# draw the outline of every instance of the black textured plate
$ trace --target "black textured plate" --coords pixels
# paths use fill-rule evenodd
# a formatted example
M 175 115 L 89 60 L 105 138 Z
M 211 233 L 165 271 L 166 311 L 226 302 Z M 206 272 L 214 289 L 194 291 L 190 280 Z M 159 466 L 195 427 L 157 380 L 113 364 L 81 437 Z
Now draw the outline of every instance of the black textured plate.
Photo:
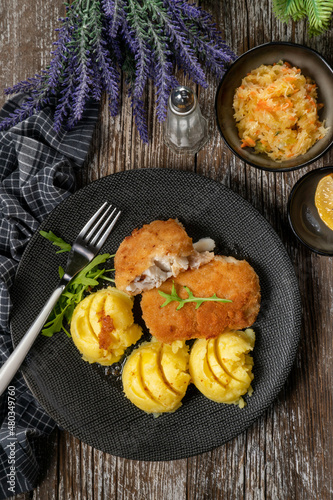
M 135 228 L 156 219 L 179 218 L 194 241 L 206 235 L 215 239 L 219 253 L 247 259 L 259 275 L 262 291 L 262 304 L 260 314 L 254 327 L 257 337 L 254 353 L 254 392 L 252 397 L 246 397 L 247 405 L 244 409 L 212 402 L 200 394 L 194 386 L 190 386 L 181 408 L 174 413 L 155 418 L 134 407 L 123 395 L 120 381 L 103 368 L 84 362 L 71 340 L 63 332 L 50 338 L 39 336 L 23 366 L 24 375 L 35 396 L 59 425 L 90 445 L 113 455 L 142 460 L 165 460 L 178 459 L 208 451 L 224 443 L 243 431 L 258 418 L 273 401 L 285 382 L 294 360 L 300 336 L 301 307 L 297 281 L 285 248 L 268 222 L 247 202 L 226 187 L 206 178 L 187 172 L 164 169 L 146 169 L 117 173 L 93 183 L 76 193 L 56 208 L 42 225 L 42 229 L 52 231 L 71 243 L 85 222 L 104 200 L 109 200 L 123 211 L 103 250 L 114 253 L 125 236 Z M 66 254 L 56 254 L 51 244 L 36 233 L 27 247 L 19 267 L 12 291 L 13 309 L 11 325 L 14 345 L 18 342 L 57 283 L 58 266 L 66 262 Z

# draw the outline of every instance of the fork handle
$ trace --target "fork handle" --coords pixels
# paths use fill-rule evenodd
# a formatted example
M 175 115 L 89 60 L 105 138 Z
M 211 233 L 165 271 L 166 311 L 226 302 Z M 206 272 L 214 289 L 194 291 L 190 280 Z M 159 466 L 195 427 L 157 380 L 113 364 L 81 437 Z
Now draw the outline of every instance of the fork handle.
M 54 291 L 35 320 L 12 353 L 0 369 L 0 395 L 5 391 L 14 376 L 19 369 L 22 363 L 42 328 L 65 287 L 67 283 L 60 283 L 58 287 Z

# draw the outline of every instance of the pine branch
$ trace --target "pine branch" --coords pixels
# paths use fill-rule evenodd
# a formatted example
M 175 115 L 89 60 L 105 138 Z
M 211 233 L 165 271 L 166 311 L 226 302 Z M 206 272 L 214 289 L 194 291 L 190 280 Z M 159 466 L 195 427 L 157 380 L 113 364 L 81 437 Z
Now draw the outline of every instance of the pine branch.
M 283 21 L 288 23 L 289 19 L 296 21 L 298 21 L 307 17 L 310 35 L 319 35 L 329 28 L 332 16 L 333 8 L 333 0 L 273 0 L 273 8 L 275 15 Z
M 273 8 L 275 15 L 283 21 L 287 23 L 290 18 L 296 21 L 305 17 L 306 15 L 306 11 L 304 3 L 304 0 L 273 0 Z
M 310 33 L 314 35 L 320 34 L 328 28 L 330 23 L 333 10 L 333 0 L 305 0 L 307 14 L 309 21 Z

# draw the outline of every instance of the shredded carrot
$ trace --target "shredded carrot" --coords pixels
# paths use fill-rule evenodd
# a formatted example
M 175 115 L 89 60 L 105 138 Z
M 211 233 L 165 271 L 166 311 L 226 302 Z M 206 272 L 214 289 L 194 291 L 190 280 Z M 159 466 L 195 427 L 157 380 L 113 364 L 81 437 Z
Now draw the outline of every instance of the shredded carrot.
M 317 88 L 316 84 L 312 84 L 311 86 L 311 84 L 307 84 L 306 86 L 307 90 L 315 89 Z
M 240 146 L 243 148 L 247 146 L 254 147 L 256 144 L 256 142 L 251 138 L 247 136 L 246 138 L 242 139 L 242 143 L 244 143 Z
M 280 109 L 284 110 L 290 107 L 293 107 L 293 103 L 290 99 L 286 99 L 286 100 L 285 104 L 282 105 Z
M 259 101 L 258 102 L 257 107 L 258 109 L 262 109 L 270 111 L 274 110 L 272 109 L 274 108 L 265 101 L 261 100 Z
M 247 139 L 247 143 L 252 147 L 253 147 L 257 144 L 256 143 L 252 138 L 248 137 Z
M 234 97 L 234 113 L 242 148 L 251 147 L 258 153 L 265 153 L 274 160 L 281 161 L 303 154 L 317 141 L 327 133 L 324 123 L 320 122 L 316 111 L 322 108 L 322 104 L 316 102 L 317 92 L 317 85 L 302 74 L 300 69 L 294 67 L 289 63 L 280 61 L 273 65 L 262 65 L 243 78 L 241 87 L 236 90 Z

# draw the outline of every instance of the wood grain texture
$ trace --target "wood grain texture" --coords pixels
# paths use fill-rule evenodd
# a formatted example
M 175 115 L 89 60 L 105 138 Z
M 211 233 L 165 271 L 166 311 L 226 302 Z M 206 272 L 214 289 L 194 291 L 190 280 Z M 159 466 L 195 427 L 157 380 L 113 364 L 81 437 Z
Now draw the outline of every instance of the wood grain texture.
M 161 124 L 155 118 L 154 89 L 150 85 L 146 94 L 150 141 L 149 146 L 141 144 L 133 119 L 124 81 L 122 85 L 122 105 L 120 114 L 114 118 L 109 117 L 106 101 L 102 102 L 99 119 L 85 167 L 77 177 L 80 186 L 114 172 L 136 168 L 165 167 L 195 171 L 226 185 L 246 199 L 270 222 L 285 245 L 293 263 L 301 291 L 303 308 L 302 338 L 294 366 L 285 386 L 272 406 L 245 432 L 218 449 L 186 460 L 166 462 L 139 462 L 114 457 L 93 449 L 64 431 L 57 430 L 39 446 L 50 456 L 42 469 L 39 485 L 33 492 L 16 496 L 16 500 L 218 500 L 313 500 L 328 500 L 333 497 L 332 474 L 332 377 L 333 259 L 313 254 L 296 241 L 287 223 L 287 200 L 293 186 L 300 177 L 312 169 L 333 164 L 332 150 L 316 163 L 301 170 L 282 174 L 256 170 L 237 159 L 224 144 L 214 123 L 214 101 L 217 82 L 209 77 L 209 88 L 197 90 L 205 115 L 210 121 L 211 138 L 207 146 L 196 156 L 177 156 L 163 145 Z M 47 64 L 57 18 L 64 13 L 62 0 L 0 0 L 0 89 L 42 70 Z M 305 22 L 285 24 L 275 18 L 271 0 L 260 0 L 256 3 L 246 0 L 204 0 L 201 5 L 212 13 L 228 44 L 238 54 L 264 42 L 281 40 L 301 43 L 318 50 L 332 66 L 332 29 L 319 37 L 309 38 Z M 1 96 L 1 104 L 6 100 Z

